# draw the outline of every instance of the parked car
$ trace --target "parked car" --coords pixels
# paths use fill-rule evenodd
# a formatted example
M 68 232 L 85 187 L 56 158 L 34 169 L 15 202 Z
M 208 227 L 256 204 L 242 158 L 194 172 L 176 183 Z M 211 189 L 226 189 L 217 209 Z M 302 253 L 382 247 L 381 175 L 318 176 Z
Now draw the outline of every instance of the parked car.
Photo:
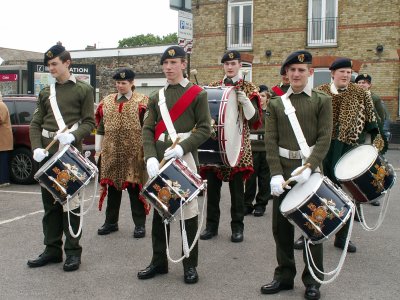
M 33 116 L 33 113 L 36 108 L 36 104 L 37 98 L 32 95 L 3 95 L 3 102 L 7 105 L 10 115 L 14 141 L 14 148 L 11 155 L 10 164 L 10 177 L 13 182 L 19 184 L 31 184 L 35 182 L 34 175 L 39 168 L 39 164 L 33 160 L 33 157 L 29 135 L 29 126 Z M 83 152 L 89 156 L 90 160 L 94 161 L 94 133 L 84 139 L 83 144 Z

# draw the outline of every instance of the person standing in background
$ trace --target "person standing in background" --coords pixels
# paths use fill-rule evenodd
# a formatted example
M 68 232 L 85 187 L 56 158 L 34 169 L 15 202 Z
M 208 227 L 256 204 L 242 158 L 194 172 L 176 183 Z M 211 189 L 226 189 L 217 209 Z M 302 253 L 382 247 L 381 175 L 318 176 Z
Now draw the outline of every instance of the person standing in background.
M 8 109 L 6 105 L 3 101 L 2 95 L 0 91 L 0 188 L 5 187 L 10 185 L 9 162 L 10 151 L 13 150 L 13 137 L 10 117 Z

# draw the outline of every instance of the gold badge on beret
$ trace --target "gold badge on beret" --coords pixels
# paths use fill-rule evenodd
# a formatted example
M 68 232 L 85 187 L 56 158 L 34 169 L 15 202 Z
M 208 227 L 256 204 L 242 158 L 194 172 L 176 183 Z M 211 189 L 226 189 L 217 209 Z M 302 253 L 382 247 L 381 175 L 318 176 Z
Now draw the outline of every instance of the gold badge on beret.
M 48 58 L 52 58 L 53 57 L 53 53 L 50 51 L 49 50 L 46 54 L 46 55 Z
M 174 55 L 175 57 L 175 50 L 174 49 L 170 49 L 168 52 L 169 56 L 173 57 Z
M 125 76 L 125 72 L 121 72 L 120 75 L 121 78 L 124 79 L 126 75 Z
M 366 78 L 368 77 L 368 74 L 363 74 L 363 77 Z
M 231 60 L 232 59 L 234 58 L 234 53 L 229 53 L 228 56 Z
M 354 61 L 350 60 L 350 66 L 353 67 L 353 62 Z
M 298 57 L 297 56 L 299 62 L 304 62 L 305 57 L 304 54 L 299 54 Z

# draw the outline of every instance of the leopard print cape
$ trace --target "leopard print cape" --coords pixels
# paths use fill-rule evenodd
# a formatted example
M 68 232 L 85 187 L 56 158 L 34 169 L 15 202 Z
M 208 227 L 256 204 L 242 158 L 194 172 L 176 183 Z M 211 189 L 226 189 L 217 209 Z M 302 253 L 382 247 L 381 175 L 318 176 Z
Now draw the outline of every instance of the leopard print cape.
M 253 167 L 253 163 L 250 139 L 249 140 L 250 130 L 248 121 L 244 119 L 243 126 L 243 131 L 244 139 L 242 147 L 242 155 L 239 162 L 237 166 L 233 167 L 223 166 L 218 167 L 212 166 L 200 166 L 200 175 L 204 178 L 206 178 L 206 172 L 211 170 L 217 174 L 218 178 L 226 182 L 230 181 L 236 173 L 243 172 L 243 180 L 248 179 L 254 171 Z M 250 82 L 245 81 L 245 83 L 241 80 L 234 84 L 237 89 L 242 89 L 246 94 L 248 98 L 252 100 L 256 99 L 260 117 L 253 127 L 259 126 L 258 123 L 262 124 L 261 115 L 262 117 L 261 108 L 261 102 L 260 100 L 257 86 Z M 213 87 L 220 86 L 223 84 L 221 80 L 209 83 L 209 86 Z
M 333 125 L 332 140 L 336 139 L 344 143 L 351 145 L 356 145 L 360 135 L 364 129 L 366 123 L 371 123 L 376 122 L 373 103 L 371 96 L 365 91 L 354 83 L 350 83 L 345 91 L 338 94 L 331 93 L 331 83 L 327 83 L 316 88 L 324 92 L 332 97 L 333 115 Z
M 109 94 L 103 101 L 103 119 L 105 132 L 102 151 L 101 176 L 100 184 L 111 184 L 119 190 L 123 189 L 130 183 L 143 185 L 146 174 L 144 162 L 142 131 L 139 115 L 139 108 L 148 104 L 148 97 L 134 92 L 131 98 L 127 102 L 121 103 L 115 101 L 117 94 Z

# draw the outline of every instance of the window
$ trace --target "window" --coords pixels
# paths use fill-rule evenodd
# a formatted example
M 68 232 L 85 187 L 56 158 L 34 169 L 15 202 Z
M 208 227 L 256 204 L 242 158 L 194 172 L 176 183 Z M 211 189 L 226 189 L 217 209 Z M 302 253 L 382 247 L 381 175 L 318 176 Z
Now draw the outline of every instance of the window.
M 338 4 L 338 0 L 309 0 L 308 17 L 308 46 L 335 46 L 337 43 L 337 26 Z
M 33 112 L 34 112 L 36 107 L 36 103 L 33 101 L 15 101 L 17 113 L 18 113 L 19 125 L 29 125 L 31 121 L 33 116 Z
M 253 17 L 252 13 L 253 7 L 252 1 L 234 0 L 229 0 L 228 4 L 228 8 L 227 41 L 228 49 L 251 49 L 252 45 L 252 32 L 253 30 L 252 25 Z
M 308 84 L 313 88 L 317 87 L 323 84 L 332 82 L 331 71 L 327 68 L 316 68 L 314 69 L 314 73 L 309 79 Z M 352 72 L 352 76 L 351 81 L 354 82 L 358 74 L 354 72 Z

